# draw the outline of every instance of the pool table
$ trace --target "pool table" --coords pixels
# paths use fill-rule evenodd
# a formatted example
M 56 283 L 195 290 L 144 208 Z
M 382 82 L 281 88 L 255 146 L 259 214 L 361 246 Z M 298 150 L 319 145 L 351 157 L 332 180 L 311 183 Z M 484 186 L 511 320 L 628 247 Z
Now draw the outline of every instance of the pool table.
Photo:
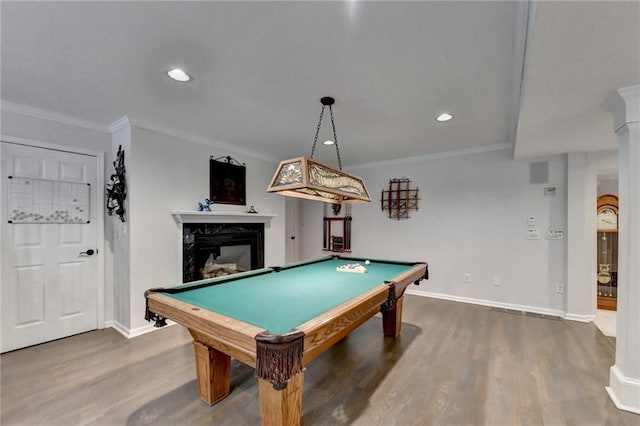
M 403 296 L 407 286 L 429 277 L 426 262 L 406 262 L 370 259 L 365 265 L 365 259 L 337 256 L 328 257 L 188 283 L 170 288 L 154 288 L 146 292 L 146 318 L 161 327 L 169 319 L 186 327 L 193 338 L 199 395 L 202 400 L 211 405 L 228 395 L 230 388 L 231 357 L 254 368 L 258 383 L 262 425 L 300 425 L 304 366 L 378 312 L 382 312 L 384 335 L 394 338 L 400 334 Z M 358 263 L 368 270 L 364 273 L 337 271 L 338 267 Z

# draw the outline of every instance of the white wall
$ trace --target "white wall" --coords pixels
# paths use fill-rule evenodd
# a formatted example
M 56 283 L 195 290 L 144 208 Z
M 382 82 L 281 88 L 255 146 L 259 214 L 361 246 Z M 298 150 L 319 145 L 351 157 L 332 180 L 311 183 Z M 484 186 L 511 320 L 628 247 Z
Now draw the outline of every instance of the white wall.
M 169 212 L 179 210 L 197 210 L 197 203 L 209 197 L 209 155 L 217 157 L 230 155 L 247 166 L 247 206 L 213 204 L 212 210 L 243 213 L 252 205 L 261 213 L 278 214 L 265 229 L 265 265 L 276 265 L 284 263 L 284 242 L 285 200 L 282 196 L 266 193 L 266 188 L 276 167 L 275 163 L 259 160 L 210 146 L 191 142 L 142 128 L 133 126 L 131 130 L 131 148 L 128 173 L 129 196 L 130 280 L 130 332 L 135 334 L 136 330 L 149 327 L 144 318 L 144 291 L 152 287 L 176 285 L 181 274 L 180 231 Z
M 529 184 L 529 161 L 513 161 L 510 148 L 496 151 L 447 157 L 438 156 L 350 168 L 349 172 L 362 176 L 372 196 L 372 203 L 353 205 L 352 255 L 362 257 L 422 260 L 429 262 L 430 278 L 410 290 L 458 300 L 476 301 L 501 306 L 527 307 L 532 311 L 560 314 L 564 312 L 565 296 L 556 292 L 556 282 L 566 283 L 566 240 L 548 240 L 544 237 L 549 229 L 566 231 L 567 169 L 565 155 L 534 160 L 549 162 L 549 182 L 544 184 Z M 420 210 L 411 213 L 410 220 L 389 220 L 380 207 L 380 191 L 388 186 L 389 178 L 409 177 L 420 190 Z M 302 251 L 305 258 L 327 254 L 322 251 L 322 203 L 304 202 L 302 206 Z M 534 215 L 541 240 L 526 240 L 527 219 Z M 543 197 L 543 187 L 556 186 L 559 194 L 554 197 Z M 472 283 L 463 283 L 464 273 L 472 274 Z M 494 276 L 500 276 L 501 287 L 494 286 Z
M 618 196 L 618 181 L 617 177 L 615 178 L 598 178 L 597 189 L 597 194 L 598 196 L 610 194 Z

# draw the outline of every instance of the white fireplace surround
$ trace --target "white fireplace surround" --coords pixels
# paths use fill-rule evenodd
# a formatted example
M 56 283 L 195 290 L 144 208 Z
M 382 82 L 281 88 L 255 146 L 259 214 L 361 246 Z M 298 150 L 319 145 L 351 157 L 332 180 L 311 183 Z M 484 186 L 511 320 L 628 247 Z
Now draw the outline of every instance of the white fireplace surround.
M 184 223 L 264 223 L 266 228 L 268 227 L 272 218 L 279 216 L 274 214 L 235 212 L 227 212 L 215 211 L 211 212 L 195 211 L 184 211 L 174 211 L 170 213 L 178 226 Z

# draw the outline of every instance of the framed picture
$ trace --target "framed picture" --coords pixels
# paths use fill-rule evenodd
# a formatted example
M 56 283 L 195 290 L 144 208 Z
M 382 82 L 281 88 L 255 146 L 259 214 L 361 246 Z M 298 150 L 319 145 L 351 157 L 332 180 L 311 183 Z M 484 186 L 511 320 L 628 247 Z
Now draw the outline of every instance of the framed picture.
M 228 156 L 216 159 L 210 158 L 210 200 L 214 203 L 223 204 L 246 205 L 246 167 L 232 158 Z

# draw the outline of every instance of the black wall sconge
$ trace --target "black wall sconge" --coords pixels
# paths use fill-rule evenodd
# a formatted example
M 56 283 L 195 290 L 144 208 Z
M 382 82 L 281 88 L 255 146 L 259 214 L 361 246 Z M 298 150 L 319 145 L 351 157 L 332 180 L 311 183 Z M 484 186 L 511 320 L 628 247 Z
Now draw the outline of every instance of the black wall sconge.
M 119 216 L 121 221 L 125 223 L 125 216 L 124 201 L 126 198 L 126 182 L 125 171 L 124 152 L 120 144 L 114 163 L 115 173 L 111 175 L 110 179 L 106 186 L 107 206 L 107 211 L 110 216 L 115 212 Z

